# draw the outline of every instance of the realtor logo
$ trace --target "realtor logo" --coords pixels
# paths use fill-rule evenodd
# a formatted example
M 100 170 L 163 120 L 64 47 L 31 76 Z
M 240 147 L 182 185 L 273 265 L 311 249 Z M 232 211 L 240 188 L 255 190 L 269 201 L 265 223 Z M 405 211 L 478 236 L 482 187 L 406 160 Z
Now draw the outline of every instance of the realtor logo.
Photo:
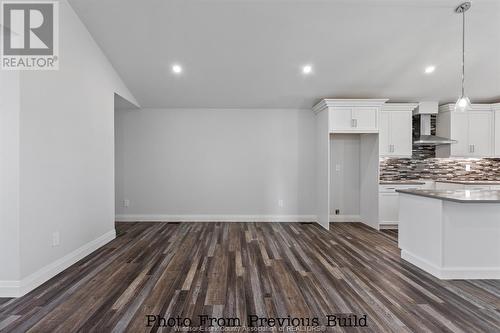
M 34 2 L 20 1 L 3 1 L 1 6 L 2 10 L 1 19 L 2 26 L 1 57 L 1 68 L 7 70 L 58 70 L 58 2 L 54 1 L 38 1 Z

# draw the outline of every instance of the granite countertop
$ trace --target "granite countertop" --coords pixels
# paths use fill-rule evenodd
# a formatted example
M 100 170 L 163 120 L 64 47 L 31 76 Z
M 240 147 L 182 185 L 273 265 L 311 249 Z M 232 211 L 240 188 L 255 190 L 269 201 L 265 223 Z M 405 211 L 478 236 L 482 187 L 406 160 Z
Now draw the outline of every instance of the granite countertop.
M 379 184 L 382 185 L 425 185 L 425 182 L 418 181 L 414 180 L 400 180 L 396 181 L 380 181 Z
M 500 181 L 484 180 L 468 180 L 470 181 L 465 180 L 459 181 L 461 180 L 438 180 L 435 182 L 448 183 L 458 184 L 465 185 L 500 185 Z
M 396 190 L 396 192 L 413 195 L 420 196 L 437 199 L 451 201 L 461 203 L 500 203 L 500 190 L 427 190 L 421 189 L 419 190 Z

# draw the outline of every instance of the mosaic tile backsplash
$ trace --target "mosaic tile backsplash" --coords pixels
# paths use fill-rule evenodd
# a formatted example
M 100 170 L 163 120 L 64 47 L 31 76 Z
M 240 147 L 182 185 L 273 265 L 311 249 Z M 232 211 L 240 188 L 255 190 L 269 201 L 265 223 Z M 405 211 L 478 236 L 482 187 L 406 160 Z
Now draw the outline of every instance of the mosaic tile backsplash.
M 435 147 L 431 146 L 414 146 L 413 151 L 412 158 L 398 159 L 381 159 L 380 164 L 380 180 L 384 181 L 397 180 L 412 180 L 421 179 L 444 180 L 491 180 L 500 181 L 500 159 L 447 159 L 435 158 Z M 413 118 L 414 135 L 418 135 L 420 122 L 418 117 Z M 435 120 L 433 116 L 431 127 L 433 134 L 435 130 Z M 471 167 L 470 172 L 464 169 L 468 163 Z

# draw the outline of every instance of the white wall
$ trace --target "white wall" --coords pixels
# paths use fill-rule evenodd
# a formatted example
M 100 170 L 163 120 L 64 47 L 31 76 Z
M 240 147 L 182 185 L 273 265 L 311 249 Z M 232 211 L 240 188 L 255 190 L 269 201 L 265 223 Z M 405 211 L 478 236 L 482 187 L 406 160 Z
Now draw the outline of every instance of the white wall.
M 334 215 L 336 209 L 340 209 L 340 216 L 360 216 L 360 134 L 335 134 L 330 137 L 331 160 L 330 175 L 331 179 L 330 196 L 330 215 Z
M 90 243 L 114 232 L 114 92 L 137 103 L 122 81 L 67 2 L 60 1 L 60 71 L 23 71 L 20 76 L 19 198 L 20 208 L 19 214 L 20 293 L 42 282 L 69 264 L 76 258 L 98 243 Z M 52 247 L 52 234 L 57 230 L 60 234 L 60 246 Z
M 0 264 L 0 280 L 9 281 L 14 281 L 19 279 L 20 270 L 19 259 L 19 119 L 20 107 L 19 84 L 19 76 L 18 72 L 10 71 L 0 71 Z
M 116 116 L 117 215 L 120 220 L 214 219 L 284 219 L 304 219 L 315 214 L 314 141 L 314 113 L 310 110 L 243 109 L 145 109 L 138 111 L 117 111 Z M 123 199 L 130 199 L 130 207 L 124 208 L 122 204 Z M 281 209 L 277 203 L 282 198 L 284 205 Z

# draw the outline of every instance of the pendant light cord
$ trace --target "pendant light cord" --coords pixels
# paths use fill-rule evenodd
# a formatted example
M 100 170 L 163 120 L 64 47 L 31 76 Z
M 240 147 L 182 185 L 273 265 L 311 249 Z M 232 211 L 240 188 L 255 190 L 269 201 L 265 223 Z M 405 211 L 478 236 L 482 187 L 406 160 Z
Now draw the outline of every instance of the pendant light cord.
M 465 83 L 465 11 L 464 9 L 462 13 L 463 17 L 463 21 L 462 38 L 462 97 L 466 96 L 465 95 L 465 87 L 464 89 Z

